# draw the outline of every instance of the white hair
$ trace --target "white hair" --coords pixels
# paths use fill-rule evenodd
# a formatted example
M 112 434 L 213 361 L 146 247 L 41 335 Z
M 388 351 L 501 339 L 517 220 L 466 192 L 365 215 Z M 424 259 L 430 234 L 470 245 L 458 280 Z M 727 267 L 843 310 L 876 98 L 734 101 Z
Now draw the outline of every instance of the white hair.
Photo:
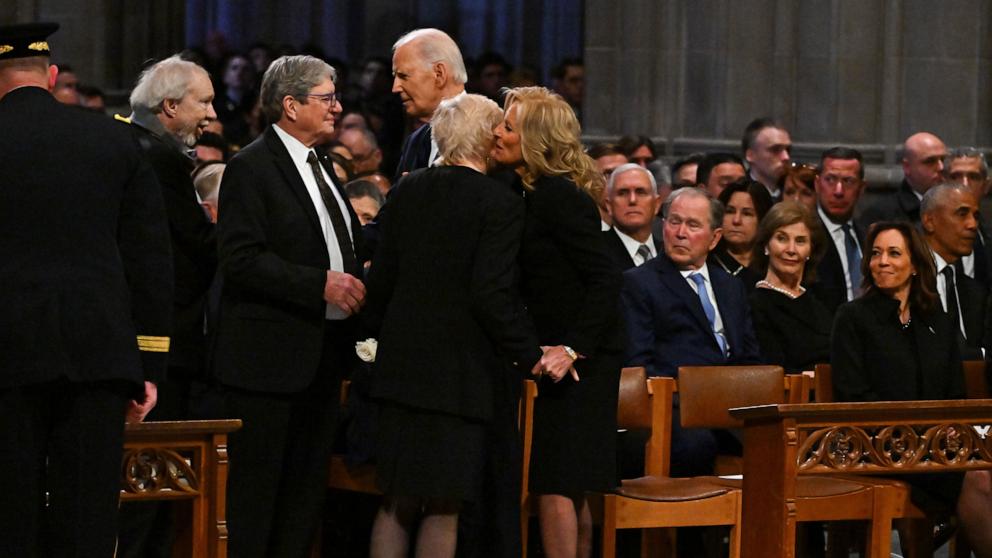
M 609 178 L 606 187 L 608 196 L 612 196 L 616 179 L 622 174 L 635 171 L 642 171 L 647 177 L 651 186 L 653 194 L 658 195 L 657 181 L 649 169 L 643 167 L 636 163 L 626 163 L 614 169 Z
M 439 61 L 449 66 L 454 82 L 461 85 L 467 83 L 467 73 L 460 50 L 455 42 L 449 35 L 442 31 L 434 28 L 421 28 L 409 32 L 400 37 L 393 45 L 393 52 L 405 45 L 415 41 L 419 58 L 428 68 Z
M 196 191 L 202 201 L 217 201 L 219 194 L 219 189 L 223 174 L 226 167 L 225 163 L 215 162 L 202 167 L 199 171 L 194 173 L 193 183 Z
M 438 146 L 439 153 L 446 164 L 456 164 L 474 160 L 484 161 L 490 151 L 494 129 L 502 119 L 503 113 L 495 102 L 483 96 L 475 94 L 465 94 L 441 102 L 435 111 L 431 120 L 432 134 Z
M 153 64 L 142 72 L 135 87 L 132 91 L 129 99 L 132 109 L 142 108 L 154 114 L 162 112 L 162 102 L 168 99 L 178 100 L 183 98 L 187 93 L 194 76 L 198 74 L 209 79 L 209 74 L 201 67 L 195 63 L 183 59 L 177 54 Z

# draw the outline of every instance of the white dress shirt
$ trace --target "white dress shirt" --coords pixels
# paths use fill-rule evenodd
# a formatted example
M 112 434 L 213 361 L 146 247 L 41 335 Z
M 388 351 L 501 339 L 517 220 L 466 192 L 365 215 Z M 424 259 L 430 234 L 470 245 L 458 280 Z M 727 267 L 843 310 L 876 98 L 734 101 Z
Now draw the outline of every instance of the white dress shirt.
M 301 177 L 317 213 L 327 250 L 330 264 L 330 270 L 344 272 L 343 259 L 328 212 L 320 193 L 311 167 L 307 160 L 309 155 L 313 150 L 286 132 L 280 129 L 278 125 L 273 125 L 273 129 L 286 148 Z M 321 171 L 337 202 L 350 236 L 349 242 L 353 242 L 353 234 L 351 221 L 345 201 L 326 172 L 321 165 Z M 349 317 L 346 313 L 335 305 L 326 304 L 325 318 L 329 320 L 337 320 Z
M 818 204 L 817 211 L 821 220 L 826 228 L 838 252 L 845 279 L 847 294 L 847 300 L 850 301 L 855 298 L 848 265 L 846 242 L 843 226 L 845 223 L 851 227 L 851 234 L 863 255 L 863 247 L 860 246 L 854 227 L 853 219 L 841 224 L 835 223 L 827 216 Z
M 710 301 L 713 306 L 715 313 L 715 318 L 713 326 L 715 333 L 723 338 L 726 343 L 728 354 L 732 351 L 726 336 L 724 326 L 716 297 L 712 287 L 712 283 L 708 271 L 708 265 L 704 263 L 703 266 L 696 270 L 680 270 L 680 273 L 685 279 L 694 292 L 698 295 L 697 287 L 695 281 L 690 279 L 690 275 L 697 274 L 702 275 L 704 279 L 704 284 Z
M 955 274 L 955 284 L 960 280 L 956 275 L 956 271 L 953 265 L 948 263 L 938 254 L 931 250 L 932 255 L 936 265 L 937 275 L 936 279 L 937 283 L 937 289 L 943 310 L 947 313 L 948 309 L 947 296 L 946 297 L 947 282 L 943 272 L 946 267 L 950 267 L 952 274 Z M 963 314 L 961 309 L 960 290 L 956 292 L 958 319 L 958 326 L 963 336 L 967 338 L 963 322 Z
M 615 227 L 613 227 L 614 232 L 618 235 L 636 267 L 642 265 L 646 261 L 636 252 L 642 244 L 647 246 L 652 258 L 657 257 L 657 254 L 653 240 L 653 236 L 649 234 L 648 238 L 642 243 L 627 235 Z

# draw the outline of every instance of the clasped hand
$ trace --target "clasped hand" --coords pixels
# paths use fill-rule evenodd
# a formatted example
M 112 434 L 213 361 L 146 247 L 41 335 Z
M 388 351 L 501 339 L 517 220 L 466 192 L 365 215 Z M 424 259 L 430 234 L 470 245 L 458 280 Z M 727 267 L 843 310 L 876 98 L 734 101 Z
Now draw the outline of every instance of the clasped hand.
M 328 270 L 323 296 L 325 301 L 336 306 L 349 315 L 357 313 L 365 303 L 366 290 L 364 284 L 358 279 L 349 274 L 335 271 Z
M 565 350 L 562 345 L 550 347 L 548 346 L 540 346 L 543 352 L 543 356 L 531 370 L 532 375 L 537 376 L 548 375 L 556 384 L 564 377 L 566 373 L 570 374 L 575 381 L 579 381 L 579 376 L 574 366 L 574 361 L 570 355 Z

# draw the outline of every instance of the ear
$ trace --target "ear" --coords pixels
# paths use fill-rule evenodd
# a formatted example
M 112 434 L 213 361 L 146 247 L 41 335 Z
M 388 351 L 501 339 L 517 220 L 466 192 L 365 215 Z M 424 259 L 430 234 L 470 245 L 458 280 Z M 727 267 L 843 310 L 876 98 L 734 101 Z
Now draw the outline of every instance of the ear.
M 751 149 L 750 148 L 745 151 L 745 161 L 750 164 L 753 162 L 753 153 Z
M 446 64 L 442 62 L 435 62 L 432 68 L 435 84 L 439 89 L 443 88 L 449 81 L 449 72 Z
M 935 231 L 936 227 L 934 223 L 933 213 L 928 213 L 921 215 L 921 223 L 923 228 L 925 232 L 931 234 Z
M 289 95 L 283 96 L 282 103 L 283 113 L 289 121 L 295 122 L 298 117 L 298 101 L 293 97 Z
M 58 73 L 58 67 L 54 65 L 49 65 L 47 70 L 48 76 L 48 89 L 50 92 L 54 91 L 56 81 Z
M 713 250 L 719 242 L 722 237 L 722 227 L 719 227 L 715 229 L 714 228 L 713 237 L 707 251 L 709 252 Z
M 162 102 L 162 111 L 167 117 L 174 118 L 177 114 L 179 101 L 174 99 L 164 99 Z

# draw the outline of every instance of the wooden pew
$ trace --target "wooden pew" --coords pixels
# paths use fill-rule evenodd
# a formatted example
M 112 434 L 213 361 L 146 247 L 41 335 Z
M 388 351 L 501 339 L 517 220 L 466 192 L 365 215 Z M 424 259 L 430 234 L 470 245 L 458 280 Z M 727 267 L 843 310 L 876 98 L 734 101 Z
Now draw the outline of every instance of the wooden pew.
M 228 463 L 227 448 L 227 434 L 241 428 L 241 420 L 217 420 L 213 421 L 170 421 L 130 424 L 126 426 L 122 470 L 121 501 L 189 501 L 188 524 L 180 529 L 174 548 L 174 555 L 192 558 L 225 558 L 227 554 L 226 489 Z
M 798 475 L 850 474 L 873 475 L 950 472 L 992 468 L 992 438 L 982 438 L 975 429 L 992 423 L 992 400 L 969 400 L 965 401 L 938 401 L 792 404 L 766 405 L 734 409 L 731 414 L 745 422 L 744 488 L 742 557 L 781 558 L 794 556 L 796 514 L 796 479 Z

